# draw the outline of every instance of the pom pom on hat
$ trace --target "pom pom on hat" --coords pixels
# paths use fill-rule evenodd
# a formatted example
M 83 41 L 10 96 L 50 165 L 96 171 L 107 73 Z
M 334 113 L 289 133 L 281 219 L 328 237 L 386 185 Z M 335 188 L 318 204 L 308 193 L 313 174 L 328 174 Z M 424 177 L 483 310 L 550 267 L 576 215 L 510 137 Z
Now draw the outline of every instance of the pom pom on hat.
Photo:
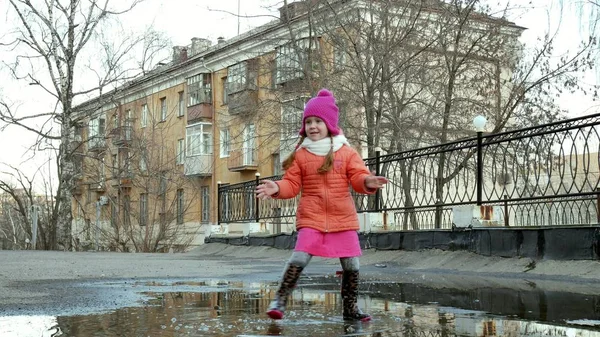
M 317 117 L 323 120 L 332 136 L 336 136 L 340 134 L 340 130 L 338 126 L 339 110 L 332 92 L 326 89 L 321 89 L 316 96 L 309 100 L 305 105 L 301 129 L 299 133 L 301 136 L 305 136 L 305 120 L 309 117 Z

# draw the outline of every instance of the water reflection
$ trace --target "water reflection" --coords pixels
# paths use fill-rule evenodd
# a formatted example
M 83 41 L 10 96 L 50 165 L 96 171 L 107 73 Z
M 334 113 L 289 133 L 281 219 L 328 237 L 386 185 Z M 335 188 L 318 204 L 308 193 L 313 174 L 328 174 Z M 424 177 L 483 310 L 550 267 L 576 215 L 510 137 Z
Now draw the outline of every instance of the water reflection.
M 215 281 L 211 282 L 164 284 L 143 284 L 158 291 L 147 294 L 151 299 L 141 307 L 124 308 L 111 313 L 83 316 L 57 317 L 52 328 L 60 328 L 63 336 L 250 336 L 256 335 L 287 336 L 433 336 L 537 336 L 600 337 L 600 319 L 597 296 L 562 293 L 519 292 L 497 289 L 480 289 L 474 292 L 451 289 L 435 289 L 412 285 L 383 283 L 365 284 L 364 295 L 358 304 L 374 315 L 374 322 L 348 324 L 342 320 L 338 281 L 327 279 L 304 279 L 301 287 L 295 291 L 285 320 L 278 322 L 267 319 L 264 314 L 275 291 L 275 284 L 268 284 Z M 0 318 L 0 327 L 11 322 L 11 318 Z M 46 336 L 41 334 L 19 335 L 19 337 Z M 169 287 L 182 291 L 162 292 Z M 535 314 L 531 309 L 536 306 Z

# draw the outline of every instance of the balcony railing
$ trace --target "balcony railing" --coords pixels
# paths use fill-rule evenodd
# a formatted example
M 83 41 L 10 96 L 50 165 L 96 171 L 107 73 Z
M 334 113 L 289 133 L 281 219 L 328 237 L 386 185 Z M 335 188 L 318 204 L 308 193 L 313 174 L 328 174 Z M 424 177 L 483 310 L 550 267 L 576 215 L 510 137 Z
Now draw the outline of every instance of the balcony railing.
M 104 192 L 106 187 L 106 185 L 104 181 L 99 181 L 95 182 L 90 182 L 89 187 L 90 190 L 93 191 L 100 192 Z
M 228 160 L 228 169 L 231 171 L 236 171 L 257 170 L 258 166 L 257 148 L 242 148 L 242 149 L 231 151 Z
M 208 176 L 212 175 L 212 154 L 206 154 L 204 155 L 186 156 L 184 164 L 184 174 L 187 176 Z
M 258 96 L 258 90 L 247 88 L 247 89 L 233 93 L 228 94 L 228 108 L 229 114 L 233 115 L 240 114 L 246 114 L 250 113 L 256 109 L 259 103 Z
M 132 187 L 133 181 L 133 173 L 129 171 L 122 171 L 114 173 L 113 174 L 112 186 L 125 187 Z
M 128 143 L 132 140 L 133 132 L 133 128 L 130 126 L 122 126 L 115 129 L 111 132 L 113 145 L 124 145 Z

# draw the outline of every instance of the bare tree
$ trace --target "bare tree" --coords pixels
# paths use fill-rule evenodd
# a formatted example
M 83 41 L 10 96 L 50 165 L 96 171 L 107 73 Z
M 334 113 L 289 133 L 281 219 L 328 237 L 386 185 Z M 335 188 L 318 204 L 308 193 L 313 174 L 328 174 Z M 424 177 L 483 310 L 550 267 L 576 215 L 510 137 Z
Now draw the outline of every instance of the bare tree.
M 21 249 L 28 248 L 25 244 L 26 239 L 30 240 L 31 248 L 35 245 L 36 249 L 49 249 L 51 245 L 50 234 L 53 230 L 52 225 L 54 224 L 51 220 L 53 205 L 51 188 L 49 181 L 46 177 L 42 177 L 42 187 L 35 186 L 35 182 L 41 174 L 43 167 L 40 167 L 36 173 L 30 178 L 23 172 L 17 168 L 7 165 L 7 171 L 3 172 L 11 181 L 5 180 L 0 182 L 0 206 L 1 210 L 0 223 L 0 236 L 12 242 L 15 247 Z M 34 206 L 38 211 L 37 224 L 37 235 L 36 242 L 33 242 L 33 225 L 32 212 Z M 40 190 L 44 192 L 37 192 Z
M 5 64 L 12 72 L 14 79 L 37 85 L 53 102 L 54 108 L 47 112 L 35 113 L 16 111 L 13 103 L 5 99 L 0 102 L 0 120 L 11 125 L 17 125 L 37 135 L 37 143 L 56 150 L 58 177 L 51 220 L 55 222 L 50 233 L 51 248 L 71 249 L 71 229 L 72 218 L 71 206 L 71 193 L 75 185 L 75 169 L 76 161 L 73 150 L 70 146 L 74 129 L 96 109 L 92 107 L 84 112 L 75 108 L 76 103 L 105 93 L 111 89 L 144 72 L 140 67 L 150 67 L 156 61 L 164 43 L 159 34 L 149 30 L 143 34 L 127 36 L 115 31 L 119 24 L 117 17 L 133 10 L 142 0 L 119 2 L 107 0 L 93 0 L 86 2 L 75 0 L 34 1 L 26 0 L 9 0 L 11 9 L 16 16 L 17 26 L 5 39 L 13 39 L 1 44 L 19 53 L 14 62 Z M 136 63 L 132 61 L 141 54 Z

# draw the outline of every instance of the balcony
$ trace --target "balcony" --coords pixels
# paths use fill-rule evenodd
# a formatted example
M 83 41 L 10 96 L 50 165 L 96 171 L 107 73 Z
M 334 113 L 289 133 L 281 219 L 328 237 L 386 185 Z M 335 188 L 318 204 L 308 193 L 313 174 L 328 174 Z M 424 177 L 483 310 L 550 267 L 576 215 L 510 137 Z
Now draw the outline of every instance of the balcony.
M 123 126 L 116 128 L 111 131 L 112 141 L 113 145 L 117 146 L 121 146 L 129 144 L 131 142 L 133 133 L 133 128 L 130 126 Z
M 258 169 L 258 162 L 257 149 L 253 148 L 244 148 L 237 150 L 231 151 L 228 160 L 228 169 L 233 172 L 249 171 L 253 171 Z
M 209 89 L 200 89 L 190 93 L 189 102 L 187 109 L 187 124 L 192 124 L 197 122 L 203 119 L 213 119 L 212 91 Z
M 104 138 L 105 137 L 95 136 L 88 139 L 88 151 L 93 152 L 100 152 L 105 150 L 106 146 L 106 142 Z
M 90 191 L 101 192 L 105 192 L 106 188 L 106 185 L 104 181 L 100 181 L 96 182 L 90 182 L 89 185 L 89 189 Z
M 212 155 L 210 154 L 204 155 L 186 156 L 184 164 L 184 174 L 187 176 L 212 176 Z
M 130 172 L 117 172 L 113 174 L 112 185 L 114 187 L 124 188 L 128 188 L 132 187 L 133 183 L 133 174 Z
M 228 110 L 230 115 L 246 114 L 250 113 L 256 109 L 259 103 L 258 94 L 258 90 L 249 87 L 243 90 L 228 94 Z

